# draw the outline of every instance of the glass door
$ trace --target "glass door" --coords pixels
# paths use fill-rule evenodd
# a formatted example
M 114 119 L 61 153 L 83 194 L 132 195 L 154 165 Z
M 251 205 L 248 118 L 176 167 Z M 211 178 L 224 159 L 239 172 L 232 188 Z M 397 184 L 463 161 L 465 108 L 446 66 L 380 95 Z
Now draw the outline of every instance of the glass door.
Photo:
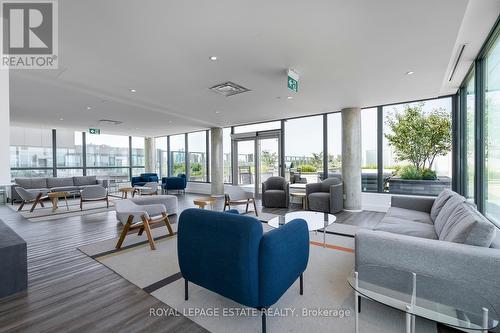
M 280 136 L 279 131 L 264 131 L 260 132 L 246 133 L 233 135 L 233 149 L 236 153 L 233 159 L 233 165 L 237 165 L 233 170 L 234 184 L 239 186 L 249 192 L 253 192 L 255 196 L 261 195 L 261 184 L 270 177 L 280 175 L 280 162 L 281 158 L 280 145 Z
M 258 194 L 262 194 L 261 193 L 262 182 L 273 176 L 280 176 L 279 160 L 280 162 L 279 145 L 279 140 L 278 136 L 273 138 L 257 139 L 258 147 L 258 158 L 257 158 L 259 166 L 257 169 L 258 189 Z

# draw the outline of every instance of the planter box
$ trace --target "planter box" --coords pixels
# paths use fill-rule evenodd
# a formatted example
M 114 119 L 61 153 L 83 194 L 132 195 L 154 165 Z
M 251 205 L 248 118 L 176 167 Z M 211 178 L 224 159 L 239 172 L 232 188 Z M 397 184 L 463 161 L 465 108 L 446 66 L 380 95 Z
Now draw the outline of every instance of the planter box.
M 399 194 L 422 195 L 437 196 L 442 190 L 447 189 L 451 189 L 451 178 L 447 177 L 441 177 L 437 180 L 407 180 L 399 178 L 393 177 L 387 180 L 388 190 L 389 193 Z

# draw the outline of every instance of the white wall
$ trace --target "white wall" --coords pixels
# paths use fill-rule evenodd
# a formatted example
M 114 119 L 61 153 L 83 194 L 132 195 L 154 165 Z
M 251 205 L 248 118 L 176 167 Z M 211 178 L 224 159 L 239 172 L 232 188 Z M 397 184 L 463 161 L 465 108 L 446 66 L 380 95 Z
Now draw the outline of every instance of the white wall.
M 10 173 L 10 113 L 9 90 L 9 71 L 5 69 L 0 69 L 0 185 L 10 184 L 11 180 Z

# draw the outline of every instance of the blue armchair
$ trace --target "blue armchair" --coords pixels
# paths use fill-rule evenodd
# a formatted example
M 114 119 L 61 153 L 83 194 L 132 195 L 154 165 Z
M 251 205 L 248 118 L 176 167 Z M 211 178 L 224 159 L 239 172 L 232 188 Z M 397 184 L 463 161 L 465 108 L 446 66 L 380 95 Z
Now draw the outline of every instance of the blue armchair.
M 185 189 L 187 185 L 186 175 L 184 174 L 178 174 L 177 176 L 167 177 L 163 177 L 162 180 L 162 189 L 168 194 L 169 189 L 170 190 L 181 190 L 185 192 Z
M 280 298 L 299 277 L 300 281 L 300 294 L 303 294 L 303 273 L 307 266 L 309 255 L 309 234 L 306 222 L 301 219 L 296 219 L 278 228 L 264 234 L 261 222 L 253 217 L 239 214 L 234 210 L 225 213 L 192 208 L 184 210 L 179 218 L 178 235 L 178 259 L 181 273 L 185 281 L 185 300 L 188 300 L 188 281 L 196 284 L 246 306 L 262 310 L 262 329 L 265 333 L 266 325 L 265 310 L 277 302 Z
M 141 176 L 135 176 L 131 178 L 131 183 L 132 187 L 135 186 L 144 186 L 146 183 L 151 182 L 156 182 L 156 184 L 159 180 L 157 173 L 143 173 L 139 175 Z

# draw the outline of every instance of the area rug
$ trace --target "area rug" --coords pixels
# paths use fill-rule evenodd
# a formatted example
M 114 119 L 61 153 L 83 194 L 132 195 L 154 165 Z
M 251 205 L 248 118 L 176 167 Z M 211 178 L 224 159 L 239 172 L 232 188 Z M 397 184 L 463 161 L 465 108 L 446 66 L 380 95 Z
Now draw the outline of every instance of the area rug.
M 106 201 L 88 202 L 84 202 L 83 206 L 83 210 L 80 210 L 80 198 L 68 198 L 68 206 L 67 208 L 64 199 L 59 199 L 57 211 L 52 212 L 52 204 L 50 200 L 46 200 L 43 202 L 45 207 L 42 207 L 38 204 L 34 211 L 30 212 L 32 204 L 25 204 L 22 211 L 18 212 L 24 217 L 28 219 L 32 222 L 64 218 L 65 217 L 80 216 L 98 213 L 107 211 L 114 210 L 114 201 L 122 199 L 120 198 L 109 197 L 109 208 L 106 207 Z M 6 205 L 10 208 L 16 211 L 20 205 L 19 203 L 12 205 Z
M 156 240 L 157 250 L 151 252 L 145 236 L 130 235 L 126 238 L 123 250 L 115 250 L 116 239 L 108 240 L 80 247 L 79 250 L 108 267 L 129 281 L 164 303 L 164 307 L 150 309 L 148 316 L 175 316 L 184 315 L 211 332 L 261 332 L 261 322 L 260 313 L 252 309 L 244 307 L 230 300 L 191 283 L 189 287 L 190 296 L 188 301 L 184 301 L 184 282 L 180 274 L 177 259 L 177 236 L 167 236 L 166 228 L 155 228 L 153 233 Z M 311 232 L 310 236 L 311 240 L 309 264 L 304 275 L 304 295 L 299 295 L 298 281 L 290 288 L 268 313 L 267 326 L 269 332 L 354 332 L 354 300 L 353 291 L 347 283 L 347 278 L 354 266 L 353 238 L 326 234 L 326 246 L 323 245 L 323 237 L 321 233 Z M 404 331 L 405 317 L 402 313 L 374 302 L 363 300 L 359 332 L 387 333 Z M 429 321 L 417 319 L 417 332 L 436 332 L 435 324 Z M 263 224 L 265 231 L 272 229 L 267 224 Z M 173 224 L 175 230 L 178 224 Z

